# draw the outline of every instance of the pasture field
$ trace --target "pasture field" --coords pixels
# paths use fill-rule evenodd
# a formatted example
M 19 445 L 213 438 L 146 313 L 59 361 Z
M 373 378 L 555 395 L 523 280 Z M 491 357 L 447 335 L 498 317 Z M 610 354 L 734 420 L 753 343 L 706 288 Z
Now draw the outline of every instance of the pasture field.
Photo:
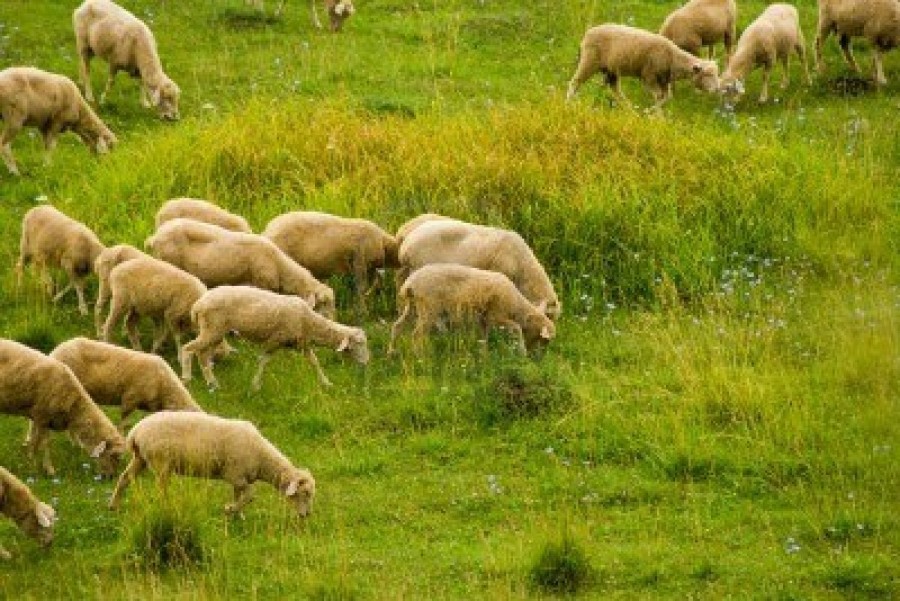
M 23 134 L 13 144 L 24 178 L 0 174 L 0 334 L 48 351 L 61 340 L 94 332 L 71 298 L 52 305 L 30 275 L 18 286 L 13 273 L 22 215 L 36 203 L 49 202 L 94 228 L 104 242 L 141 245 L 163 200 L 182 195 L 210 198 L 247 217 L 257 231 L 283 211 L 307 208 L 370 218 L 391 230 L 419 212 L 433 211 L 520 230 L 546 266 L 565 303 L 557 338 L 540 357 L 522 360 L 502 333 L 491 338 L 486 356 L 473 336 L 441 335 L 418 357 L 405 339 L 398 358 L 386 357 L 387 335 L 396 314 L 392 284 L 381 288 L 365 321 L 374 358 L 365 371 L 323 348 L 317 353 L 335 387 L 322 390 L 303 357 L 285 351 L 271 362 L 260 393 L 250 391 L 255 351 L 238 341 L 239 354 L 216 367 L 222 388 L 211 394 L 196 380 L 190 389 L 209 412 L 252 420 L 285 454 L 314 473 L 319 487 L 312 518 L 298 522 L 271 488 L 261 483 L 242 520 L 223 516 L 231 489 L 221 482 L 177 479 L 163 500 L 149 474 L 132 486 L 119 513 L 105 509 L 113 482 L 97 480 L 85 454 L 60 433 L 51 439 L 58 479 L 39 474 L 21 450 L 25 420 L 0 415 L 0 461 L 59 512 L 56 542 L 47 553 L 0 519 L 0 538 L 15 558 L 0 564 L 0 599 L 500 599 L 543 598 L 572 588 L 582 598 L 892 599 L 900 596 L 900 139 L 900 50 L 885 60 L 889 86 L 878 91 L 846 71 L 833 38 L 827 46 L 828 72 L 804 88 L 795 60 L 792 86 L 767 105 L 757 105 L 759 73 L 749 77 L 747 98 L 732 111 L 682 81 L 662 118 L 611 106 L 609 93 L 591 80 L 571 105 L 562 101 L 585 27 L 610 20 L 656 29 L 676 1 L 361 0 L 339 36 L 313 30 L 307 3 L 288 0 L 283 18 L 265 17 L 238 0 L 133 0 L 122 3 L 154 28 L 165 68 L 182 88 L 181 122 L 165 124 L 139 106 L 137 84 L 122 75 L 101 115 L 121 139 L 113 154 L 94 159 L 74 136 L 64 136 L 50 166 L 43 165 L 38 136 Z M 0 66 L 30 64 L 77 77 L 70 0 L 0 1 Z M 187 531 L 181 546 L 191 565 L 160 563 L 146 533 L 173 525 Z M 809 48 L 815 36 L 816 2 L 798 1 Z M 341 321 L 355 321 L 348 282 L 336 282 Z M 742 28 L 765 6 L 756 0 L 739 2 Z M 652 102 L 638 84 L 627 81 L 625 91 L 641 108 Z M 868 76 L 872 61 L 862 41 L 856 53 Z M 101 87 L 106 67 L 94 61 L 94 89 Z

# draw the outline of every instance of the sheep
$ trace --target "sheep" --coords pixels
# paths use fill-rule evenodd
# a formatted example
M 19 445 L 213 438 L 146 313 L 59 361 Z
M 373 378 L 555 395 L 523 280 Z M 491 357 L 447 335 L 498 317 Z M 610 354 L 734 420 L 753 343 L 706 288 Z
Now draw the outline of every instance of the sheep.
M 344 21 L 355 13 L 355 9 L 351 0 L 324 0 L 325 8 L 330 20 L 330 27 L 332 32 L 336 32 L 340 31 Z M 312 19 L 316 28 L 322 29 L 322 25 L 317 11 L 316 0 L 311 0 L 311 5 Z M 257 10 L 264 11 L 263 0 L 248 0 Z M 284 0 L 281 0 L 277 8 L 274 13 L 275 18 L 281 15 L 284 5 Z
M 431 264 L 418 269 L 405 281 L 398 294 L 398 306 L 402 310 L 399 319 L 393 324 L 388 353 L 393 354 L 395 341 L 401 329 L 415 314 L 417 318 L 415 330 L 418 339 L 445 318 L 457 325 L 476 319 L 480 324 L 486 342 L 491 327 L 497 325 L 509 328 L 516 335 L 520 351 L 525 355 L 529 346 L 533 347 L 539 342 L 547 342 L 555 336 L 555 325 L 545 314 L 546 301 L 537 307 L 528 301 L 505 274 L 454 264 Z
M 399 251 L 400 270 L 398 274 L 398 287 L 402 285 L 409 273 L 428 264 L 441 263 L 453 263 L 498 272 L 506 275 L 532 304 L 545 307 L 546 315 L 555 320 L 561 315 L 562 307 L 554 288 L 543 267 L 527 244 L 518 233 L 510 230 L 472 224 L 455 220 L 435 220 L 421 224 L 406 237 Z
M 99 254 L 94 264 L 94 270 L 98 277 L 99 284 L 97 301 L 95 305 L 95 325 L 98 337 L 102 335 L 102 316 L 103 310 L 110 297 L 109 278 L 112 269 L 123 262 L 136 258 L 144 258 L 149 256 L 129 244 L 120 244 L 105 249 Z
M 712 58 L 715 44 L 722 40 L 725 48 L 725 64 L 729 62 L 733 44 L 736 40 L 737 7 L 734 0 L 690 0 L 683 6 L 670 13 L 665 20 L 658 33 L 670 40 L 681 49 L 698 57 L 702 46 L 709 47 L 709 58 Z
M 73 24 L 79 61 L 80 74 L 86 97 L 90 103 L 94 100 L 91 84 L 89 66 L 92 58 L 96 55 L 108 63 L 108 78 L 99 102 L 103 104 L 118 71 L 125 71 L 133 77 L 141 79 L 141 102 L 144 107 L 155 107 L 161 118 L 174 121 L 179 118 L 178 104 L 180 93 L 179 87 L 163 70 L 153 34 L 147 25 L 128 11 L 110 0 L 86 0 L 73 13 Z
M 900 3 L 896 0 L 819 0 L 819 14 L 817 34 L 815 44 L 815 58 L 817 69 L 824 74 L 826 66 L 822 56 L 822 46 L 832 32 L 839 36 L 839 43 L 845 60 L 857 74 L 860 70 L 852 52 L 851 37 L 866 37 L 873 46 L 874 54 L 874 75 L 876 84 L 882 86 L 888 84 L 883 69 L 883 54 L 900 45 Z
M 89 452 L 92 458 L 97 459 L 102 473 L 108 475 L 115 472 L 118 460 L 124 451 L 124 439 L 110 420 L 91 399 L 70 369 L 59 361 L 11 340 L 0 339 L 0 413 L 24 416 L 30 418 L 32 425 L 26 444 L 30 456 L 36 461 L 38 451 L 43 450 L 42 466 L 48 475 L 55 475 L 55 470 L 50 459 L 47 434 L 50 430 L 67 431 L 77 444 Z
M 789 61 L 791 52 L 796 52 L 802 62 L 806 83 L 811 83 L 807 66 L 804 37 L 800 25 L 798 11 L 790 4 L 772 4 L 744 31 L 721 79 L 721 92 L 737 100 L 744 92 L 743 80 L 757 66 L 762 66 L 764 71 L 762 89 L 759 102 L 767 102 L 770 73 L 776 61 L 780 61 L 783 69 L 782 89 L 786 89 L 789 83 Z
M 135 351 L 81 337 L 62 342 L 48 355 L 68 366 L 93 400 L 100 405 L 121 405 L 120 432 L 124 432 L 127 417 L 134 411 L 138 409 L 148 412 L 167 410 L 178 411 L 202 411 L 166 361 L 155 355 Z
M 83 316 L 89 314 L 84 292 L 86 278 L 92 271 L 98 256 L 105 248 L 93 231 L 85 225 L 69 217 L 50 205 L 42 205 L 31 209 L 23 216 L 20 246 L 20 255 L 16 266 L 17 278 L 20 284 L 25 266 L 33 263 L 39 270 L 41 279 L 48 294 L 53 294 L 53 281 L 49 272 L 50 267 L 61 267 L 68 275 L 69 283 L 53 297 L 53 302 L 58 302 L 73 286 L 77 294 L 79 310 Z
M 11 143 L 24 126 L 36 127 L 41 132 L 45 149 L 44 162 L 48 164 L 60 134 L 72 130 L 95 154 L 105 154 L 118 142 L 117 138 L 89 106 L 73 81 L 66 77 L 29 67 L 12 67 L 0 71 L 0 116 L 4 124 L 0 140 L 0 153 L 9 172 L 18 177 L 20 173 L 11 149 Z
M 378 268 L 397 267 L 397 244 L 395 238 L 370 221 L 362 219 L 351 219 L 318 212 L 290 212 L 277 217 L 268 223 L 262 235 L 270 240 L 295 262 L 309 270 L 317 278 L 322 279 L 339 274 L 353 274 L 359 307 L 364 308 L 364 296 L 370 291 L 369 282 L 376 276 Z
M 444 216 L 439 214 L 431 213 L 423 213 L 407 221 L 400 226 L 395 234 L 395 238 L 398 249 L 410 232 L 411 232 L 420 225 L 431 221 L 446 220 L 456 220 L 453 218 Z
M 156 214 L 156 226 L 157 230 L 164 223 L 176 218 L 186 218 L 215 225 L 228 230 L 247 233 L 252 233 L 250 226 L 243 217 L 233 214 L 214 204 L 204 200 L 189 198 L 176 198 L 166 202 Z
M 147 240 L 146 245 L 155 256 L 195 275 L 209 287 L 246 284 L 284 294 L 296 295 L 310 300 L 315 309 L 327 317 L 333 317 L 335 310 L 334 290 L 319 281 L 306 269 L 296 263 L 267 238 L 257 235 L 225 230 L 216 226 L 181 218 L 164 223 L 156 233 Z
M 249 340 L 259 343 L 262 349 L 253 383 L 254 390 L 260 390 L 263 371 L 273 352 L 280 348 L 289 347 L 304 351 L 317 373 L 320 383 L 324 386 L 332 386 L 321 367 L 311 346 L 313 344 L 333 347 L 338 352 L 348 352 L 359 364 L 368 364 L 369 353 L 366 335 L 362 329 L 339 324 L 314 312 L 309 303 L 299 297 L 282 295 L 248 286 L 223 286 L 209 291 L 193 306 L 191 316 L 199 331 L 197 338 L 184 346 L 182 353 L 182 377 L 186 382 L 191 380 L 192 357 L 196 354 L 208 385 L 212 388 L 219 386 L 212 371 L 212 349 L 222 342 L 226 335 L 233 332 Z
M 203 413 L 171 412 L 165 411 L 149 415 L 136 424 L 128 435 L 127 445 L 133 457 L 119 479 L 109 502 L 110 509 L 117 510 L 127 487 L 136 476 L 148 466 L 155 473 L 158 485 L 165 495 L 170 474 L 195 476 L 225 480 L 233 486 L 235 500 L 224 507 L 227 514 L 238 514 L 252 498 L 252 485 L 257 479 L 268 483 L 286 497 L 302 518 L 310 514 L 315 494 L 315 480 L 308 470 L 296 467 L 248 421 L 228 419 Z
M 672 97 L 672 81 L 690 77 L 696 87 L 708 92 L 718 91 L 718 67 L 715 62 L 700 59 L 682 50 L 664 36 L 622 25 L 606 24 L 588 29 L 582 41 L 579 62 L 576 71 L 568 85 L 567 100 L 573 99 L 579 87 L 597 72 L 603 72 L 607 84 L 611 86 L 617 99 L 625 105 L 629 104 L 620 87 L 620 77 L 625 76 L 639 77 L 652 92 L 656 100 L 652 110 L 657 111 Z
M 0 467 L 0 512 L 13 520 L 26 535 L 38 541 L 41 546 L 45 547 L 50 545 L 53 539 L 54 531 L 54 524 L 57 518 L 54 508 L 47 504 L 40 501 L 24 483 L 3 467 Z M 11 559 L 11 554 L 0 544 L 0 559 Z

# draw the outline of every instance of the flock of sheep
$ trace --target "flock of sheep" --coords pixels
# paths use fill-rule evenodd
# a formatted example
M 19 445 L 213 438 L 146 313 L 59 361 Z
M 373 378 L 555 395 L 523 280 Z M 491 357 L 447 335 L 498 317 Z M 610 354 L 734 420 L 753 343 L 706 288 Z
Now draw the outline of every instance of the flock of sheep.
M 304 517 L 311 509 L 316 483 L 309 471 L 295 467 L 249 423 L 205 414 L 181 381 L 190 381 L 193 360 L 196 356 L 208 385 L 216 388 L 213 361 L 234 351 L 225 338 L 235 334 L 259 347 L 258 369 L 251 385 L 258 390 L 270 354 L 285 347 L 304 352 L 323 386 L 331 386 L 314 353 L 314 347 L 330 348 L 364 365 L 371 359 L 365 330 L 336 322 L 336 293 L 323 279 L 344 274 L 353 276 L 359 312 L 364 313 L 366 296 L 385 269 L 396 268 L 399 317 L 393 325 L 388 353 L 393 353 L 403 326 L 414 320 L 416 341 L 420 344 L 432 329 L 478 325 L 485 340 L 493 326 L 511 331 L 522 354 L 553 339 L 562 307 L 547 273 L 525 241 L 514 231 L 464 222 L 437 214 L 424 214 L 406 222 L 394 236 L 370 221 L 313 212 L 292 212 L 273 218 L 261 234 L 253 234 L 246 220 L 206 201 L 181 197 L 165 203 L 157 213 L 155 232 L 144 242 L 149 254 L 126 244 L 105 247 L 91 229 L 49 205 L 34 207 L 23 218 L 17 274 L 20 282 L 28 266 L 38 271 L 47 293 L 57 302 L 74 289 L 82 315 L 89 315 L 85 292 L 87 278 L 95 273 L 99 281 L 94 327 L 100 341 L 81 336 L 61 343 L 48 356 L 11 340 L 0 339 L 0 413 L 26 417 L 31 423 L 25 443 L 29 454 L 49 474 L 55 474 L 48 447 L 49 431 L 64 431 L 98 463 L 102 474 L 113 475 L 125 451 L 133 457 L 116 485 L 109 507 L 116 508 L 128 484 L 146 467 L 153 469 L 163 490 L 171 473 L 220 478 L 232 484 L 235 498 L 226 511 L 239 511 L 250 499 L 250 486 L 256 479 L 271 483 Z M 15 519 L 25 532 L 49 542 L 55 514 L 10 473 L 0 471 L 0 510 Z M 182 370 L 181 379 L 158 353 L 170 337 L 174 340 Z M 142 319 L 152 322 L 152 353 L 143 353 L 139 324 Z M 122 322 L 133 350 L 110 344 L 113 330 Z M 136 424 L 124 439 L 127 418 L 136 410 L 153 413 Z M 122 407 L 118 428 L 100 408 L 102 404 Z M 57 292 L 50 272 L 55 268 L 66 272 L 68 284 Z

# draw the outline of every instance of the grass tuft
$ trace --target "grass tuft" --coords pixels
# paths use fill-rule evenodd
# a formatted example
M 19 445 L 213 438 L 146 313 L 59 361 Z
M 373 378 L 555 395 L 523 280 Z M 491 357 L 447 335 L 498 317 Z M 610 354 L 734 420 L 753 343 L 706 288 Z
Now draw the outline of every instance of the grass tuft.
M 172 569 L 183 569 L 202 564 L 206 556 L 200 530 L 197 525 L 164 510 L 154 510 L 147 514 L 131 534 L 131 557 L 140 565 L 146 569 L 156 572 Z
M 572 406 L 574 402 L 574 397 L 567 383 L 559 379 L 559 376 L 548 367 L 530 362 L 517 362 L 501 369 L 493 378 L 488 380 L 476 393 L 477 410 L 480 423 L 488 427 L 524 419 L 531 419 L 563 410 Z
M 593 569 L 587 556 L 581 545 L 566 533 L 559 541 L 546 543 L 530 569 L 530 580 L 533 585 L 545 592 L 560 595 L 573 595 L 586 589 L 589 585 L 593 578 Z

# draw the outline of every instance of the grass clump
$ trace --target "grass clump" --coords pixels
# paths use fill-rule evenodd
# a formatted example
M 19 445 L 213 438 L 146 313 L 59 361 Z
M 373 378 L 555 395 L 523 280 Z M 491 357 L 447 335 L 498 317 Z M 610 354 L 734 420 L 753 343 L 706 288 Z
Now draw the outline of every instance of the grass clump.
M 165 511 L 152 511 L 140 522 L 131 535 L 131 558 L 138 564 L 146 569 L 156 572 L 165 571 L 172 568 L 181 569 L 199 565 L 203 563 L 206 556 L 201 533 L 197 525 Z
M 27 327 L 13 336 L 14 340 L 22 344 L 46 354 L 51 352 L 55 348 L 59 341 L 58 336 L 49 324 L 38 324 Z
M 541 551 L 536 560 L 530 568 L 530 581 L 532 585 L 547 593 L 561 595 L 573 595 L 584 590 L 594 578 L 593 569 L 584 550 L 570 535 L 566 534 L 558 541 L 547 543 Z
M 503 367 L 494 377 L 487 379 L 485 384 L 476 391 L 476 399 L 479 422 L 488 427 L 524 419 L 531 419 L 563 410 L 573 404 L 574 397 L 567 383 L 559 379 L 559 376 L 540 364 L 522 361 Z

